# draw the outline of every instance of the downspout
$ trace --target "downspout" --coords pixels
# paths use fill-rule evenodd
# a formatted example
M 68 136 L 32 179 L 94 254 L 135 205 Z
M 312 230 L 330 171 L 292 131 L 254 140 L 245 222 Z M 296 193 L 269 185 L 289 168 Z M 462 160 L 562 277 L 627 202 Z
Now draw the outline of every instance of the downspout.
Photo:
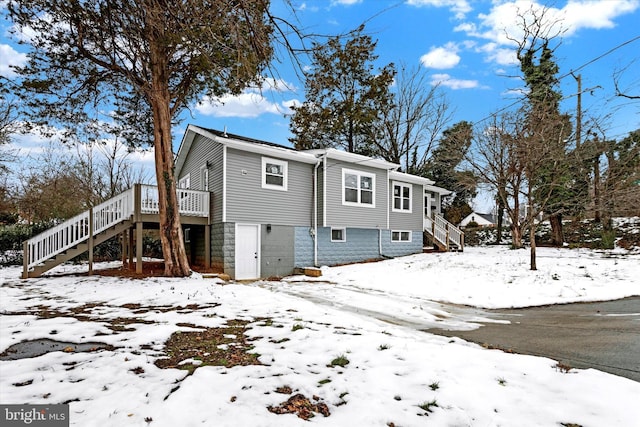
M 318 169 L 323 159 L 318 159 L 314 167 L 313 192 L 314 197 L 313 202 L 313 225 L 312 236 L 314 243 L 314 266 L 318 268 L 318 244 L 317 240 L 318 224 L 318 199 L 317 189 L 318 187 L 317 183 L 318 177 Z

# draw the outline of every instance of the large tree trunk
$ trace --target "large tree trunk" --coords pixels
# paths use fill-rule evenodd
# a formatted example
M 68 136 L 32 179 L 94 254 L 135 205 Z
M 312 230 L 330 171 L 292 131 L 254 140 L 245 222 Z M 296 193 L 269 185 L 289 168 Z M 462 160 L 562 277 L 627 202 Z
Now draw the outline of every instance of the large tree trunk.
M 512 224 L 511 226 L 512 242 L 512 248 L 517 249 L 521 249 L 523 246 L 522 240 L 523 236 L 523 234 L 519 224 Z
M 549 219 L 551 227 L 551 244 L 554 246 L 561 247 L 564 243 L 564 239 L 562 219 L 562 214 L 554 214 L 550 215 Z
M 170 99 L 168 84 L 167 68 L 163 62 L 166 55 L 156 50 L 162 49 L 152 43 L 151 48 L 152 64 L 152 87 L 149 95 L 153 116 L 155 161 L 159 200 L 159 218 L 160 236 L 163 252 L 166 276 L 177 277 L 183 277 L 191 274 L 183 239 L 175 181 L 172 146 Z

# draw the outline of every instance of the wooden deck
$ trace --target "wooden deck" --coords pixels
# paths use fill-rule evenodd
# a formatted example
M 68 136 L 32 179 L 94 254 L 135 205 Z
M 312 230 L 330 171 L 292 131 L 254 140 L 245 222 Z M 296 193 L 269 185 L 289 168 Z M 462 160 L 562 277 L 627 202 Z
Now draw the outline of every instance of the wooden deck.
M 93 250 L 95 245 L 122 233 L 123 261 L 129 260 L 129 265 L 132 266 L 135 252 L 136 270 L 142 270 L 142 235 L 145 224 L 159 224 L 159 203 L 157 187 L 137 183 L 134 187 L 24 242 L 23 269 L 23 278 L 36 277 L 56 266 L 85 252 L 89 252 L 89 273 L 93 268 Z M 185 189 L 178 189 L 179 209 L 182 224 L 205 225 L 205 240 L 209 238 L 211 196 L 209 192 Z M 211 259 L 207 253 L 205 259 Z M 206 244 L 206 251 L 211 246 Z

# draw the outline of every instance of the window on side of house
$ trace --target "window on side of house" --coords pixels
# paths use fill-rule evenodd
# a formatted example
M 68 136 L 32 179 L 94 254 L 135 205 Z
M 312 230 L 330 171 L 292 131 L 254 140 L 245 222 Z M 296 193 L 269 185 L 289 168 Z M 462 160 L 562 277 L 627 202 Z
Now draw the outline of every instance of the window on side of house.
M 411 242 L 412 234 L 412 232 L 410 231 L 392 230 L 391 235 L 391 241 L 394 242 Z
M 343 169 L 343 205 L 354 205 L 370 207 L 375 207 L 375 175 L 365 172 L 346 169 Z
M 283 191 L 287 191 L 288 171 L 288 162 L 281 160 L 263 157 L 262 160 L 262 188 L 274 189 Z
M 331 228 L 331 241 L 334 242 L 346 242 L 346 229 L 344 228 Z
M 393 204 L 392 210 L 394 211 L 410 213 L 412 212 L 412 188 L 411 184 L 407 184 L 394 182 L 393 185 Z
M 184 239 L 185 243 L 190 243 L 191 239 L 190 238 L 190 228 L 185 228 L 184 231 Z
M 190 173 L 186 175 L 179 179 L 178 186 L 178 188 L 183 189 L 189 189 L 191 184 L 190 183 Z

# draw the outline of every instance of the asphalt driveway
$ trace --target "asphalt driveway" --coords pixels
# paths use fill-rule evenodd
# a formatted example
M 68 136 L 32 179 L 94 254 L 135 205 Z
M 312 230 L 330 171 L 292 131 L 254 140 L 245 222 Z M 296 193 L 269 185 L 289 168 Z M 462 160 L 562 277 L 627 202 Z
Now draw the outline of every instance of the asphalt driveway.
M 263 284 L 273 291 L 284 293 L 337 309 L 390 323 L 444 336 L 457 337 L 489 347 L 525 354 L 548 357 L 575 368 L 593 368 L 640 382 L 640 296 L 605 302 L 555 305 L 517 309 L 483 309 L 440 302 L 412 296 L 405 296 L 383 291 L 367 290 L 348 285 L 326 284 L 314 282 L 313 286 L 291 283 Z
M 479 329 L 465 331 L 449 329 L 425 328 L 427 332 L 447 336 L 453 336 L 488 346 L 512 351 L 517 353 L 548 357 L 575 368 L 593 368 L 640 382 L 640 297 L 632 297 L 619 300 L 593 303 L 581 303 L 517 309 L 484 310 L 483 315 L 495 320 L 508 320 L 510 323 L 487 323 L 479 321 L 482 325 Z

